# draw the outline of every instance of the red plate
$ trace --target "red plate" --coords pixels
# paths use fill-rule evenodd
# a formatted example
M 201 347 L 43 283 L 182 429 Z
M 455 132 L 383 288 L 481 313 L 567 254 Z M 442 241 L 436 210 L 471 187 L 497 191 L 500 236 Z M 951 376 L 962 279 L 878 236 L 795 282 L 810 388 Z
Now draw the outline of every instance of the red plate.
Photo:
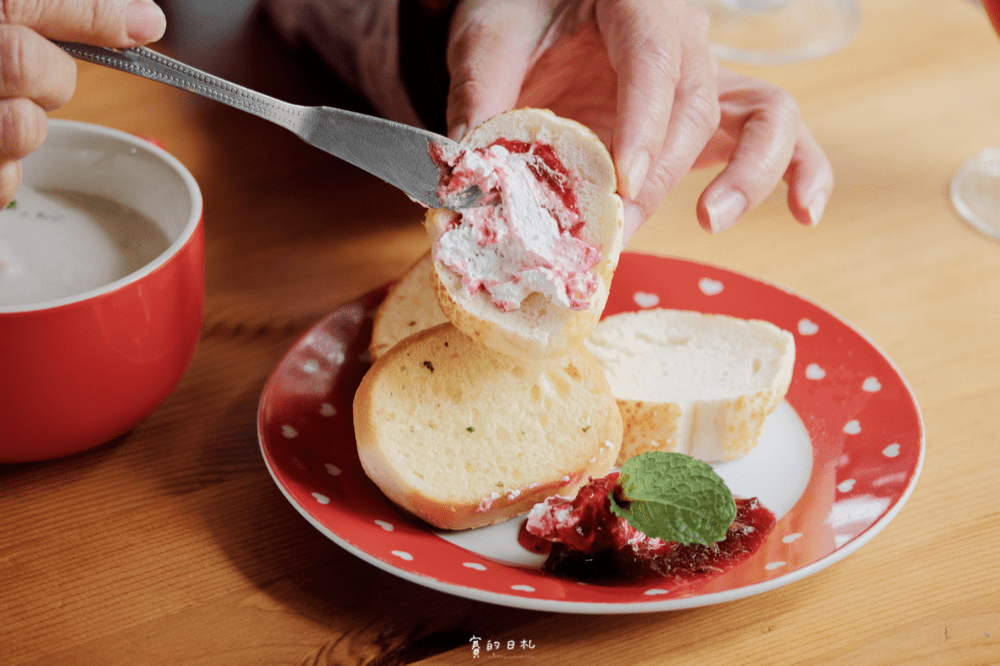
M 605 315 L 652 306 L 695 310 L 770 321 L 795 334 L 797 353 L 794 375 L 785 403 L 769 418 L 761 444 L 745 458 L 716 467 L 736 495 L 756 495 L 780 517 L 766 544 L 753 558 L 689 596 L 677 596 L 648 582 L 615 586 L 586 585 L 549 576 L 515 542 L 521 518 L 488 528 L 445 535 L 396 509 L 366 477 L 357 458 L 351 413 L 354 392 L 366 369 L 373 311 L 385 296 L 386 286 L 334 311 L 303 336 L 279 363 L 263 390 L 258 413 L 258 433 L 265 462 L 281 492 L 311 524 L 350 552 L 391 573 L 436 590 L 488 602 L 537 610 L 583 613 L 624 613 L 669 610 L 718 603 L 757 594 L 799 580 L 847 556 L 868 541 L 898 513 L 917 481 L 924 454 L 924 433 L 920 413 L 912 392 L 896 367 L 866 336 L 830 312 L 779 287 L 721 268 L 682 259 L 627 253 L 622 255 Z

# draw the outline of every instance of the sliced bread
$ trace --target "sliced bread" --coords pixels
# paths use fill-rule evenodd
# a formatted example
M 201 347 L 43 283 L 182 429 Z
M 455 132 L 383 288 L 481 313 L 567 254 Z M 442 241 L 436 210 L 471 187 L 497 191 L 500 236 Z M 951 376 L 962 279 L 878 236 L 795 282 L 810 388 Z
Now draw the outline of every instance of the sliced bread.
M 585 126 L 541 109 L 519 109 L 496 116 L 469 132 L 461 143 L 469 150 L 486 149 L 498 141 L 508 146 L 532 146 L 525 154 L 536 160 L 527 167 L 536 178 L 508 179 L 521 184 L 507 188 L 503 183 L 492 190 L 495 205 L 463 214 L 444 209 L 429 210 L 424 223 L 431 239 L 433 264 L 431 279 L 442 312 L 460 329 L 488 347 L 519 359 L 536 359 L 557 355 L 581 343 L 595 326 L 603 310 L 622 246 L 623 210 L 611 156 L 599 138 Z M 501 289 L 532 290 L 537 281 L 544 285 L 517 302 L 499 294 Z M 569 237 L 561 221 L 566 210 L 574 208 L 580 215 Z M 570 256 L 582 258 L 569 261 L 570 272 L 546 262 L 552 257 L 561 261 Z M 566 170 L 551 169 L 549 146 Z M 474 261 L 485 268 L 474 277 L 472 268 L 461 274 Z M 524 239 L 524 247 L 505 245 L 511 238 Z M 518 199 L 533 189 L 539 191 L 533 200 Z M 497 215 L 483 223 L 478 215 Z M 564 245 L 577 244 L 572 253 L 565 251 Z M 590 292 L 570 286 L 585 283 Z
M 429 251 L 419 259 L 391 288 L 377 310 L 374 318 L 372 337 L 369 349 L 370 358 L 374 362 L 390 348 L 408 336 L 444 322 L 448 321 L 439 306 L 431 286 L 430 276 L 432 267 Z
M 624 434 L 619 463 L 642 452 L 656 450 L 681 452 L 711 463 L 735 459 L 751 451 L 760 440 L 766 416 L 776 408 L 789 388 L 795 356 L 794 336 L 769 322 L 679 310 L 654 309 L 605 317 L 585 343 L 603 367 L 623 415 Z
M 606 475 L 618 456 L 622 431 L 621 416 L 604 373 L 594 357 L 580 345 L 558 358 L 538 363 L 523 363 L 478 344 L 451 324 L 446 323 L 408 337 L 385 352 L 364 377 L 354 399 L 354 424 L 360 459 L 365 472 L 393 502 L 432 525 L 443 529 L 463 529 L 491 524 L 526 512 L 551 494 L 572 494 L 590 478 Z

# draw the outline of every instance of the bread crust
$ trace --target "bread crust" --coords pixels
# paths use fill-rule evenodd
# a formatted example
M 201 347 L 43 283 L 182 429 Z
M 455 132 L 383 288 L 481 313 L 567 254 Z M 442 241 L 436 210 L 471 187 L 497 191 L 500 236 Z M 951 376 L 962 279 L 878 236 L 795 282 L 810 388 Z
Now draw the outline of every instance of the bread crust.
M 521 359 L 537 359 L 558 355 L 581 343 L 597 324 L 606 303 L 623 242 L 623 204 L 617 193 L 615 169 L 609 153 L 596 134 L 581 124 L 541 109 L 518 109 L 494 117 L 471 131 L 462 142 L 472 148 L 486 147 L 501 137 L 533 143 L 540 140 L 551 144 L 566 166 L 580 174 L 581 181 L 576 189 L 584 225 L 580 233 L 581 239 L 601 249 L 601 259 L 591 270 L 598 279 L 598 286 L 586 309 L 574 310 L 533 293 L 517 309 L 502 312 L 483 291 L 470 295 L 463 290 L 460 277 L 438 261 L 436 252 L 438 240 L 448 227 L 455 213 L 443 209 L 429 210 L 425 217 L 425 226 L 431 239 L 433 260 L 432 287 L 444 315 L 469 336 L 497 351 Z
M 582 346 L 541 364 L 526 364 L 477 344 L 449 322 L 410 336 L 390 349 L 367 372 L 356 392 L 353 409 L 359 456 L 365 472 L 391 501 L 435 527 L 454 530 L 489 525 L 526 512 L 536 503 L 555 493 L 571 495 L 591 477 L 604 476 L 614 464 L 621 446 L 622 417 L 603 372 L 595 358 Z

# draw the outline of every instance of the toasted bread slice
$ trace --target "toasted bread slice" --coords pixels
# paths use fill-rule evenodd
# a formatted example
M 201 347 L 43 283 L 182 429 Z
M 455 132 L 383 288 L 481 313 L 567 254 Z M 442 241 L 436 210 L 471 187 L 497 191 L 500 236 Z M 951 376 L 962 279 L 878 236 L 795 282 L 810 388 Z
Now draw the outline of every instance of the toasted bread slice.
M 410 335 L 448 321 L 439 306 L 431 286 L 431 259 L 429 251 L 419 259 L 400 279 L 389 291 L 376 312 L 373 324 L 372 339 L 369 348 L 370 357 L 373 362 L 393 346 Z
M 616 193 L 617 185 L 614 166 L 606 147 L 592 131 L 578 123 L 540 109 L 519 109 L 496 116 L 471 131 L 462 141 L 469 149 L 486 148 L 499 139 L 551 146 L 571 175 L 578 176 L 573 187 L 582 223 L 575 233 L 580 240 L 599 250 L 599 260 L 588 270 L 596 279 L 596 288 L 583 307 L 571 307 L 539 291 L 532 292 L 514 309 L 502 309 L 484 289 L 470 290 L 463 283 L 463 277 L 442 263 L 440 245 L 442 236 L 462 220 L 454 212 L 443 209 L 429 210 L 424 221 L 432 243 L 433 268 L 431 279 L 441 310 L 458 328 L 488 347 L 519 359 L 536 359 L 553 356 L 582 343 L 598 321 L 603 310 L 622 246 L 623 220 L 623 203 Z M 521 262 L 524 257 L 504 255 L 504 261 Z
M 619 462 L 649 450 L 674 451 L 691 455 L 707 462 L 729 461 L 750 452 L 760 440 L 766 416 L 778 406 L 789 388 L 795 356 L 794 336 L 768 322 L 686 311 L 656 309 L 608 316 L 598 326 L 585 344 L 599 360 L 606 373 L 624 418 L 624 437 Z
M 553 494 L 572 494 L 590 478 L 607 474 L 618 456 L 622 432 L 622 418 L 600 364 L 581 346 L 544 363 L 523 363 L 478 344 L 451 324 L 446 323 L 408 337 L 382 355 L 363 378 L 354 400 L 354 422 L 360 460 L 367 474 L 393 502 L 436 527 L 455 530 L 492 524 L 526 512 L 536 503 Z

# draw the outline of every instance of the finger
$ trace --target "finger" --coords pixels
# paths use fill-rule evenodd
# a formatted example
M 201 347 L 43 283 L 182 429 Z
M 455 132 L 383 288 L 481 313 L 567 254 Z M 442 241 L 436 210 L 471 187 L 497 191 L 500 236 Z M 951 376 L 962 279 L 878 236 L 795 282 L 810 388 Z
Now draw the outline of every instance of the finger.
M 637 197 L 633 198 L 623 195 L 625 210 L 624 232 L 626 242 L 655 211 L 667 196 L 677 181 L 678 175 L 674 170 L 678 162 L 672 162 L 670 158 L 677 157 L 670 152 L 676 149 L 670 141 L 664 143 L 661 153 L 655 160 L 645 179 Z M 692 167 L 689 163 L 680 173 L 685 173 Z M 689 157 L 684 162 L 696 160 Z M 702 154 L 711 150 L 707 147 Z M 725 132 L 718 132 L 725 137 Z
M 20 161 L 14 160 L 4 162 L 0 163 L 0 210 L 4 209 L 15 199 L 22 177 L 22 166 Z
M 166 21 L 162 10 L 151 0 L 22 0 L 18 2 L 0 2 L 0 22 L 28 26 L 49 39 L 82 42 L 96 45 L 121 48 L 134 46 L 159 39 L 165 31 Z
M 6 24 L 0 26 L 0 99 L 20 97 L 28 98 L 45 110 L 57 108 L 68 102 L 73 93 L 76 83 L 76 66 L 73 58 L 61 49 L 32 30 L 23 26 Z
M 729 228 L 743 215 L 761 203 L 779 183 L 789 166 L 803 126 L 798 106 L 790 94 L 776 87 L 751 79 L 745 79 L 745 83 L 728 89 L 722 96 L 723 118 L 720 127 L 736 140 L 726 167 L 706 188 L 699 199 L 697 209 L 699 222 L 706 230 L 717 233 Z
M 628 244 L 629 241 L 647 219 L 648 215 L 644 209 L 634 201 L 628 200 L 623 200 L 624 208 L 623 235 L 623 246 Z
M 624 212 L 624 242 L 628 242 L 631 237 L 653 213 L 663 201 L 676 182 L 666 153 L 670 148 L 666 143 L 661 153 L 654 162 L 645 179 L 637 197 L 633 199 L 623 194 Z
M 703 12 L 683 2 L 670 2 L 666 8 L 636 1 L 612 2 L 608 0 L 597 5 L 597 19 L 606 40 L 610 60 L 618 76 L 617 123 L 612 147 L 623 195 L 637 199 L 656 160 L 662 160 L 659 195 L 664 196 L 691 167 L 717 126 L 719 115 L 715 78 L 715 66 L 708 47 L 708 18 Z
M 809 226 L 816 226 L 824 212 L 833 188 L 834 176 L 832 168 L 823 150 L 808 130 L 803 126 L 800 132 L 800 137 L 793 152 L 790 164 L 784 177 L 789 186 L 787 201 L 789 209 L 798 221 Z
M 27 98 L 0 99 L 0 162 L 21 159 L 40 147 L 46 135 L 47 119 L 43 109 Z
M 537 6 L 543 3 L 473 3 L 461 4 L 455 16 L 447 54 L 448 66 L 451 78 L 447 108 L 447 119 L 450 136 L 459 140 L 467 131 L 487 119 L 514 107 L 545 26 L 543 15 Z

